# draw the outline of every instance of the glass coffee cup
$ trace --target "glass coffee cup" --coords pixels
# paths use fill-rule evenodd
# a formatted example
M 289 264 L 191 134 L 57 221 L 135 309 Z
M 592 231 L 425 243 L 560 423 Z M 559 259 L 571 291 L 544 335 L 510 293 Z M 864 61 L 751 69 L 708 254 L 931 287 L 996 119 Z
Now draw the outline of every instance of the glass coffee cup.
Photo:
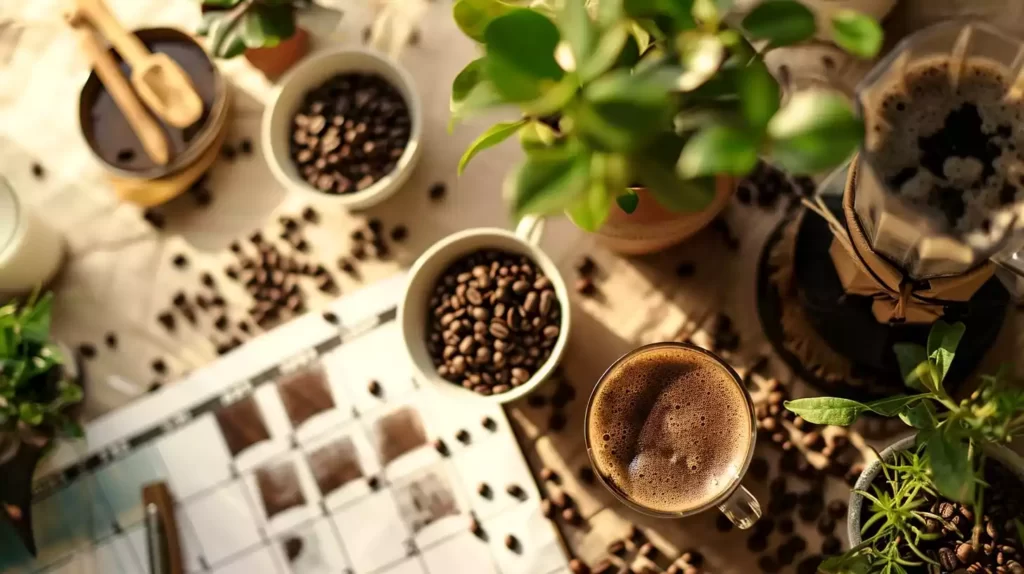
M 642 513 L 660 517 L 685 517 L 716 508 L 741 529 L 750 528 L 762 515 L 757 499 L 740 484 L 753 456 L 756 437 L 756 423 L 752 401 L 738 373 L 713 353 L 691 344 L 668 342 L 639 347 L 620 358 L 604 373 L 591 394 L 585 418 L 585 441 L 593 468 L 607 488 L 626 505 Z

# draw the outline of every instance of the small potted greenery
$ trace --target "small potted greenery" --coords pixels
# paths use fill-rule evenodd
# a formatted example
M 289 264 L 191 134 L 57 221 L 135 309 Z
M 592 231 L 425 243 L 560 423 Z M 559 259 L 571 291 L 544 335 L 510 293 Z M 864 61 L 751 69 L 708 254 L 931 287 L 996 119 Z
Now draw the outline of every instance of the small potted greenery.
M 997 572 L 1024 574 L 1024 462 L 1005 445 L 1024 435 L 1024 389 L 1009 385 L 1005 373 L 983 377 L 979 386 L 968 398 L 957 401 L 942 386 L 965 328 L 961 323 L 950 325 L 940 320 L 933 325 L 926 347 L 901 343 L 895 350 L 907 384 L 916 393 L 888 398 L 866 404 L 842 398 L 810 398 L 786 402 L 786 408 L 810 422 L 820 424 L 850 425 L 867 411 L 887 417 L 897 416 L 918 433 L 892 445 L 862 474 L 851 497 L 849 526 L 850 551 L 824 561 L 820 570 L 830 573 L 882 572 L 887 573 L 935 572 Z
M 81 429 L 68 410 L 82 400 L 82 390 L 71 375 L 74 367 L 65 364 L 65 354 L 50 338 L 52 294 L 48 293 L 38 298 L 34 294 L 24 305 L 13 302 L 0 307 L 0 465 L 14 456 L 21 444 L 26 443 L 39 448 L 46 447 L 55 436 L 81 436 Z
M 816 30 L 814 13 L 796 0 L 768 0 L 749 12 L 736 29 L 725 23 L 724 1 L 564 0 L 557 9 L 536 1 L 525 7 L 498 0 L 456 0 L 452 10 L 458 27 L 482 47 L 483 55 L 466 66 L 453 81 L 451 103 L 452 123 L 502 105 L 518 106 L 521 118 L 493 125 L 470 145 L 459 164 L 460 173 L 476 154 L 517 134 L 527 157 L 505 180 L 513 217 L 565 211 L 578 226 L 607 239 L 610 247 L 626 252 L 653 251 L 678 242 L 707 224 L 726 204 L 733 189 L 733 178 L 751 173 L 762 156 L 794 173 L 814 173 L 837 165 L 858 148 L 864 129 L 844 96 L 827 90 L 792 94 L 783 102 L 779 86 L 764 64 L 764 54 L 773 48 L 795 44 L 811 38 Z M 831 20 L 836 43 L 857 56 L 873 57 L 881 47 L 882 33 L 875 21 L 853 11 L 840 11 Z
M 202 0 L 203 21 L 198 34 L 209 38 L 211 52 L 218 58 L 233 58 L 242 54 L 271 80 L 278 77 L 306 54 L 308 49 L 308 33 L 296 24 L 296 11 L 309 5 L 309 0 Z

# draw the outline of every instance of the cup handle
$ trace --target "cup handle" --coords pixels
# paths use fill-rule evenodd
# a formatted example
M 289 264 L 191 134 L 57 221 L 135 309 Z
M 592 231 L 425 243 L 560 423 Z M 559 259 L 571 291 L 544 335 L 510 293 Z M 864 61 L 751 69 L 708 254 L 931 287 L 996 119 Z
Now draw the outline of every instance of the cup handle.
M 719 510 L 732 522 L 740 529 L 749 529 L 761 516 L 761 509 L 758 501 L 746 488 L 741 485 L 737 487 L 726 501 L 719 505 Z
M 538 245 L 543 234 L 545 224 L 543 217 L 535 215 L 526 215 L 518 223 L 515 230 L 515 235 L 524 241 L 532 245 Z

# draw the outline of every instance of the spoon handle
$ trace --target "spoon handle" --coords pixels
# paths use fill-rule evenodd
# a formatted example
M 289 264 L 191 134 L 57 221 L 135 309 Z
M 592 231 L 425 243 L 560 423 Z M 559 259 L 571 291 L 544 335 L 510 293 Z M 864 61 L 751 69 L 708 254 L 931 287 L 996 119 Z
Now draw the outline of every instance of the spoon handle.
M 102 0 L 75 0 L 76 8 L 80 15 L 84 16 L 115 48 L 122 58 L 133 68 L 142 66 L 151 55 L 145 44 L 140 41 L 137 36 L 122 26 Z
M 101 46 L 92 29 L 84 25 L 76 27 L 83 51 L 92 62 L 97 75 L 106 88 L 140 140 L 148 156 L 159 165 L 166 165 L 169 160 L 169 152 L 168 143 L 163 130 L 143 105 L 108 50 Z

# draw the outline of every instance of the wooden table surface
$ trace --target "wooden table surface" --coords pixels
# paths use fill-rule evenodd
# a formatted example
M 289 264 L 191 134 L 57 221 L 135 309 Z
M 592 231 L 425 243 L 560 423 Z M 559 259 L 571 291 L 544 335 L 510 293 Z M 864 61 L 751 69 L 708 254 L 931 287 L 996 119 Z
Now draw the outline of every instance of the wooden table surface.
M 93 344 L 98 356 L 84 363 L 89 380 L 86 416 L 94 418 L 139 396 L 154 382 L 166 383 L 216 358 L 212 320 L 202 315 L 198 324 L 169 334 L 155 320 L 178 290 L 197 291 L 201 272 L 209 271 L 223 283 L 229 243 L 258 229 L 272 230 L 279 215 L 297 215 L 308 203 L 287 193 L 274 181 L 261 155 L 257 134 L 262 110 L 274 86 L 239 59 L 220 63 L 233 85 L 234 108 L 228 142 L 251 138 L 256 147 L 253 155 L 217 161 L 207 180 L 214 202 L 205 208 L 184 196 L 162 209 L 169 221 L 162 231 L 149 226 L 137 207 L 117 203 L 97 161 L 91 156 L 77 128 L 77 94 L 89 71 L 72 33 L 61 24 L 57 0 L 0 5 L 0 21 L 14 17 L 19 33 L 0 32 L 0 172 L 11 181 L 21 197 L 67 236 L 71 255 L 56 289 L 55 335 L 70 345 Z M 760 248 L 783 213 L 734 203 L 724 215 L 741 240 L 738 252 L 728 249 L 714 232 L 704 232 L 681 246 L 653 256 L 626 259 L 607 252 L 561 217 L 549 221 L 542 245 L 572 283 L 575 263 L 586 253 L 598 263 L 599 297 L 573 299 L 573 333 L 563 366 L 576 392 L 564 431 L 549 432 L 549 411 L 516 404 L 509 409 L 535 471 L 546 465 L 559 472 L 587 522 L 584 527 L 561 526 L 570 551 L 592 562 L 603 556 L 608 543 L 624 535 L 632 522 L 641 525 L 668 557 L 698 547 L 705 556 L 708 572 L 754 572 L 756 557 L 745 551 L 743 533 L 718 534 L 713 512 L 683 520 L 655 520 L 629 511 L 599 486 L 580 485 L 573 477 L 588 460 L 581 434 L 586 400 L 600 373 L 618 356 L 637 345 L 693 334 L 700 343 L 704 328 L 721 311 L 731 316 L 742 340 L 741 350 L 727 358 L 740 369 L 771 350 L 757 322 L 754 277 Z M 478 225 L 509 226 L 500 198 L 501 179 L 520 154 L 513 141 L 480 155 L 460 179 L 454 171 L 463 149 L 493 118 L 474 120 L 447 133 L 450 80 L 475 54 L 473 45 L 455 28 L 447 1 L 420 5 L 419 41 L 403 50 L 399 58 L 417 82 L 424 109 L 423 156 L 409 183 L 396 197 L 365 213 L 350 213 L 330 205 L 316 205 L 323 221 L 308 235 L 313 256 L 333 268 L 342 291 L 351 291 L 405 269 L 428 245 L 454 231 Z M 389 260 L 363 263 L 359 282 L 337 271 L 332 262 L 349 249 L 349 233 L 375 216 L 387 226 L 408 225 L 411 234 Z M 113 12 L 129 27 L 172 26 L 191 31 L 199 22 L 199 10 L 191 0 L 111 0 Z M 308 22 L 317 45 L 358 45 L 371 15 L 366 3 L 345 3 L 343 18 L 321 12 Z M 1019 317 L 1013 316 L 986 364 L 993 364 L 1019 347 Z M 851 87 L 865 66 L 840 62 L 840 84 Z M 820 46 L 797 69 L 810 77 L 820 72 Z M 695 276 L 679 280 L 672 271 L 683 260 L 696 264 Z M 431 201 L 427 189 L 443 182 L 449 191 L 442 201 Z M 784 382 L 790 378 L 781 362 L 773 357 L 768 369 Z M 158 357 L 169 365 L 170 373 L 158 376 L 150 366 Z M 223 289 L 228 300 L 244 306 L 244 293 Z M 178 269 L 171 261 L 179 253 L 188 257 L 188 269 Z M 847 490 L 837 483 L 830 486 L 832 498 L 845 498 Z M 108 332 L 119 337 L 116 351 L 103 346 Z M 39 179 L 31 174 L 32 163 L 42 164 L 46 174 Z M 750 488 L 765 501 L 766 485 L 753 483 Z M 812 525 L 800 528 L 816 548 Z M 770 448 L 758 453 L 775 460 Z M 327 299 L 312 299 L 311 308 Z

